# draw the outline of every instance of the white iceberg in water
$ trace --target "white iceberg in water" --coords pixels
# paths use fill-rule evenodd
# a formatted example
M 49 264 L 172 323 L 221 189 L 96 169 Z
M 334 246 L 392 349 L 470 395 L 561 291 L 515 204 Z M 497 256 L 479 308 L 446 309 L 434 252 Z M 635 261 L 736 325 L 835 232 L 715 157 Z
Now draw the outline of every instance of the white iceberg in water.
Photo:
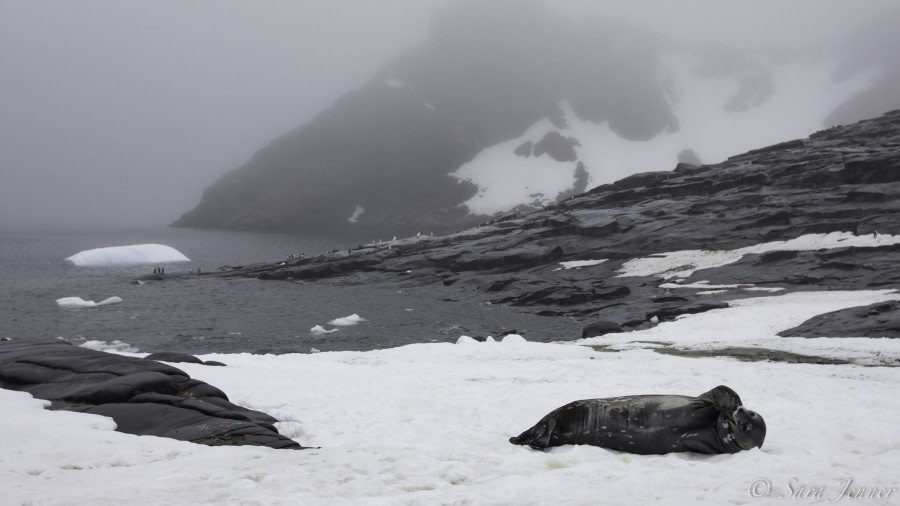
M 112 296 L 98 303 L 91 300 L 85 300 L 80 297 L 65 297 L 57 299 L 56 302 L 60 307 L 67 308 L 89 308 L 120 303 L 123 299 L 117 296 Z
M 335 319 L 327 323 L 331 325 L 342 326 L 349 326 L 358 324 L 360 322 L 366 321 L 366 319 L 361 317 L 357 314 L 353 314 L 348 316 Z
M 110 342 L 99 340 L 88 340 L 81 344 L 81 347 L 98 351 L 113 353 L 137 353 L 141 352 L 138 348 L 133 346 L 128 343 L 118 340 L 114 340 Z
M 169 246 L 158 244 L 142 244 L 136 245 L 109 247 L 100 248 L 82 251 L 65 259 L 77 266 L 100 267 L 181 262 L 187 262 L 191 260 L 177 250 Z
M 339 329 L 332 329 L 328 330 L 323 327 L 319 325 L 316 325 L 310 329 L 310 333 L 314 335 L 320 335 L 338 332 Z

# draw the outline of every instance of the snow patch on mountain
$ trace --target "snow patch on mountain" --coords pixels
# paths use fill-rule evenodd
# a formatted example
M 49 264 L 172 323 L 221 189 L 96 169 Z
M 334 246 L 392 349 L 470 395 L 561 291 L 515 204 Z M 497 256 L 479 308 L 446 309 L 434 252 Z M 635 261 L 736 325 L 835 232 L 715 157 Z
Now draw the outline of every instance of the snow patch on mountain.
M 693 152 L 704 163 L 717 163 L 732 155 L 790 139 L 802 138 L 824 127 L 823 122 L 830 112 L 853 95 L 870 87 L 880 75 L 882 69 L 870 68 L 838 83 L 831 80 L 838 63 L 830 60 L 783 64 L 760 60 L 755 72 L 725 72 L 720 75 L 700 70 L 702 59 L 689 53 L 670 53 L 661 59 L 658 78 L 667 91 L 667 99 L 680 124 L 677 131 L 662 132 L 646 142 L 629 140 L 616 134 L 607 122 L 598 123 L 582 120 L 566 99 L 560 102 L 562 121 L 545 118 L 535 123 L 521 136 L 489 147 L 451 174 L 456 179 L 473 183 L 478 187 L 477 194 L 464 203 L 472 214 L 489 215 L 510 210 L 518 205 L 545 206 L 578 188 L 578 167 L 580 162 L 588 179 L 588 187 L 610 183 L 636 173 L 675 167 L 681 153 Z M 562 161 L 544 152 L 530 157 L 529 150 L 549 134 L 571 139 L 576 159 Z
M 516 155 L 514 151 L 523 144 L 539 142 L 548 132 L 559 131 L 550 120 L 546 118 L 534 123 L 521 137 L 494 145 L 483 150 L 471 161 L 463 165 L 451 175 L 459 180 L 472 182 L 479 187 L 478 193 L 465 203 L 473 214 L 492 214 L 508 210 L 520 204 L 540 206 L 552 203 L 559 194 L 573 187 L 576 167 L 575 162 L 559 162 L 547 154 L 524 157 Z
M 405 88 L 415 92 L 415 90 L 413 87 L 406 83 L 401 81 L 394 78 L 389 78 L 384 80 L 384 84 L 389 87 L 396 88 Z
M 357 205 L 354 211 L 351 216 L 347 219 L 348 222 L 353 223 L 357 223 L 358 221 L 359 216 L 360 216 L 364 213 L 365 209 L 361 206 Z

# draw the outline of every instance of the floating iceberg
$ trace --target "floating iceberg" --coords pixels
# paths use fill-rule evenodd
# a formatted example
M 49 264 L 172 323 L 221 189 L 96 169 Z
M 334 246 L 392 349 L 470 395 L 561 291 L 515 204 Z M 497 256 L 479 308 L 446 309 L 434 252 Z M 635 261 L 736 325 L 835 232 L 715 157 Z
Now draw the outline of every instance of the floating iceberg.
M 342 326 L 348 326 L 355 325 L 366 320 L 357 314 L 353 314 L 348 316 L 335 319 L 327 323 L 331 325 Z
M 138 348 L 133 346 L 128 343 L 118 340 L 114 340 L 110 342 L 99 340 L 87 340 L 79 346 L 93 350 L 114 353 L 137 353 L 141 352 Z
M 158 244 L 142 244 L 136 245 L 109 247 L 100 248 L 82 251 L 65 259 L 77 266 L 100 267 L 181 262 L 191 261 L 179 251 L 169 246 Z
M 319 325 L 316 325 L 310 329 L 310 333 L 314 335 L 320 335 L 338 332 L 339 329 L 332 329 L 328 330 L 323 327 Z
M 67 308 L 89 308 L 113 304 L 121 303 L 122 299 L 117 296 L 112 296 L 98 303 L 91 300 L 85 300 L 80 297 L 65 297 L 57 299 L 56 302 L 60 307 Z

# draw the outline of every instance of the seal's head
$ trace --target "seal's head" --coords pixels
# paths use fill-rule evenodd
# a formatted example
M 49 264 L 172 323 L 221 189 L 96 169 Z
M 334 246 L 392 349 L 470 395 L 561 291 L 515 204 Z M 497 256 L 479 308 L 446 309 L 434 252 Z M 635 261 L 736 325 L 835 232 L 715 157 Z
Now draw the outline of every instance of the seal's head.
M 735 441 L 743 450 L 749 450 L 755 447 L 762 447 L 766 433 L 766 425 L 762 417 L 755 412 L 740 406 L 733 412 L 732 419 L 733 423 L 732 428 L 732 433 Z

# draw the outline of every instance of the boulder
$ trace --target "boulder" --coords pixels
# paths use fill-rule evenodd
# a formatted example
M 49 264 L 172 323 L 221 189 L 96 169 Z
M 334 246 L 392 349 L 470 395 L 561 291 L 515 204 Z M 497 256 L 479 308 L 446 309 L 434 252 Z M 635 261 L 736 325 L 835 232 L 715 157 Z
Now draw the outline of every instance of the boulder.
M 74 346 L 64 341 L 34 342 L 0 341 L 0 387 L 30 393 L 35 397 L 51 401 L 51 409 L 61 409 L 110 416 L 116 423 L 118 431 L 133 434 L 166 437 L 208 445 L 249 445 L 291 449 L 303 448 L 298 443 L 278 433 L 273 424 L 278 420 L 266 414 L 232 404 L 221 390 L 189 376 L 179 369 L 156 361 L 112 354 Z
M 581 337 L 586 338 L 600 336 L 611 333 L 617 333 L 624 332 L 624 329 L 619 325 L 613 322 L 603 320 L 599 320 L 589 324 L 583 328 Z

